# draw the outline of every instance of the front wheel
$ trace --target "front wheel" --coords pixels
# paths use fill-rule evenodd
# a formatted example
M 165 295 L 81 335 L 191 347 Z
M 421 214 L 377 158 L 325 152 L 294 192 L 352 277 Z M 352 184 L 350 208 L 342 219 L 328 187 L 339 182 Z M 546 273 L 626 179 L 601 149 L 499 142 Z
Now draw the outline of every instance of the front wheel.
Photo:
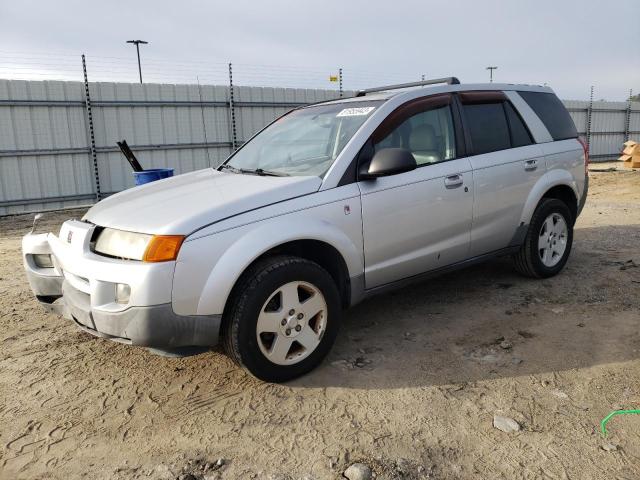
M 335 283 L 327 271 L 317 264 L 302 258 L 287 256 L 276 256 L 260 261 L 245 273 L 234 290 L 229 306 L 224 314 L 222 330 L 223 342 L 226 351 L 231 358 L 259 379 L 271 382 L 283 382 L 304 374 L 316 367 L 327 354 L 335 340 L 338 330 L 341 311 L 340 297 Z
M 514 263 L 517 270 L 524 275 L 536 278 L 547 278 L 555 275 L 563 269 L 568 259 L 571 250 L 573 237 L 573 221 L 570 210 L 565 203 L 557 199 L 543 199 L 534 212 L 525 241 L 520 250 L 514 257 Z

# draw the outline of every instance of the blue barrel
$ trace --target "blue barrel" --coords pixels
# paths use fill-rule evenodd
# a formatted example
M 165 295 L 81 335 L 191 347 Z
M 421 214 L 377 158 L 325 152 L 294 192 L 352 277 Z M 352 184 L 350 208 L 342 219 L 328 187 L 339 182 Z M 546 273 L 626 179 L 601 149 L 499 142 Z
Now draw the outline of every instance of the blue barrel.
M 158 169 L 150 169 L 139 172 L 134 172 L 135 182 L 136 185 L 141 185 L 165 178 L 172 177 L 174 172 L 174 168 L 160 168 Z

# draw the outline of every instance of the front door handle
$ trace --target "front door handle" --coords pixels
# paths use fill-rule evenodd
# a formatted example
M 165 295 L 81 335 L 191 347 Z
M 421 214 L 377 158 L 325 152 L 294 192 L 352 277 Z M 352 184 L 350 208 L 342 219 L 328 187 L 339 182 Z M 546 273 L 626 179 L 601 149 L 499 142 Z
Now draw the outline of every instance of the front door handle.
M 463 179 L 461 174 L 454 174 L 456 175 L 447 176 L 444 181 L 445 187 L 449 189 L 459 187 L 463 185 Z
M 533 171 L 537 169 L 537 160 L 535 159 L 531 159 L 533 160 L 529 160 L 525 161 L 525 165 L 524 167 L 526 171 Z

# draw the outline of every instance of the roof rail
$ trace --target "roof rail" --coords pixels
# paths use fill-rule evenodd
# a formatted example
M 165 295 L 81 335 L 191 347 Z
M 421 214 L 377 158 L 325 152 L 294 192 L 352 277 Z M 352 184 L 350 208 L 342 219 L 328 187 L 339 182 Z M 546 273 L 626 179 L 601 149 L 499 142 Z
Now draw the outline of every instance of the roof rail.
M 356 93 L 356 97 L 364 96 L 369 93 L 379 92 L 384 91 L 414 87 L 437 84 L 444 83 L 449 85 L 460 84 L 460 81 L 455 77 L 444 77 L 446 78 L 432 79 L 414 82 L 377 87 L 361 90 Z

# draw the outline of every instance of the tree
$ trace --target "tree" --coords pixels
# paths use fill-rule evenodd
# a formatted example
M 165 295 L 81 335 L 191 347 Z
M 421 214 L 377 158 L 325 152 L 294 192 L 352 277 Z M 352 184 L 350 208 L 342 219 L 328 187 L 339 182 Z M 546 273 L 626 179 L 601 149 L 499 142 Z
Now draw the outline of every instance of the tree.
M 637 94 L 630 97 L 630 101 L 635 102 L 640 102 L 640 94 Z

